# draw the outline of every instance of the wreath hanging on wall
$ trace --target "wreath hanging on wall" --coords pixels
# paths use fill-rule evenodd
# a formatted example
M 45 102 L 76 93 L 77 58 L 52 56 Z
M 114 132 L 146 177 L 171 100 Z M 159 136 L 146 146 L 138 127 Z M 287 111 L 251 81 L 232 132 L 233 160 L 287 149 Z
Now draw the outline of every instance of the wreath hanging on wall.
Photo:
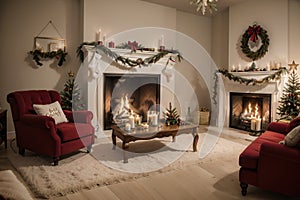
M 249 26 L 248 28 L 243 35 L 241 41 L 241 49 L 244 54 L 253 61 L 257 60 L 261 58 L 267 53 L 269 45 L 269 38 L 266 30 L 264 29 L 260 26 L 256 24 L 252 25 L 254 26 Z M 256 46 L 257 47 L 258 45 L 258 48 L 255 52 L 252 48 Z

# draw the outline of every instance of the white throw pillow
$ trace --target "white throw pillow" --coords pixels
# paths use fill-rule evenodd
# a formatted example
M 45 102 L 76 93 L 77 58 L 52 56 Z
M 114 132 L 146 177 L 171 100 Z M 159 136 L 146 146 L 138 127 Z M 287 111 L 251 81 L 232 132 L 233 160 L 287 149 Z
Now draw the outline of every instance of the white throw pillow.
M 54 118 L 56 124 L 58 124 L 64 122 L 68 122 L 68 121 L 61 107 L 61 106 L 57 100 L 56 102 L 49 104 L 42 104 L 44 105 L 38 104 L 33 104 L 33 107 L 35 111 L 38 115 L 50 116 L 50 117 Z
M 300 139 L 300 126 L 298 126 L 293 129 L 285 136 L 284 141 L 283 143 L 281 140 L 281 145 L 282 143 L 284 144 L 291 147 L 295 146 L 299 143 Z

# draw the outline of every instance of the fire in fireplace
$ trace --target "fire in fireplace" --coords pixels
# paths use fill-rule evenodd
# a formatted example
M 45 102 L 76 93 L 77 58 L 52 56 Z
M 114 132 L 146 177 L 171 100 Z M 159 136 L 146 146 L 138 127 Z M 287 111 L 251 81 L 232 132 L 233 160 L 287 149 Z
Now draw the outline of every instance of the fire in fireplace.
M 158 74 L 104 74 L 104 130 L 110 130 L 113 123 L 120 123 L 124 120 L 129 117 L 130 113 L 132 112 L 142 117 L 142 122 L 147 120 L 147 111 L 154 110 L 158 112 L 159 106 L 155 106 L 160 103 L 160 75 Z
M 262 131 L 266 129 L 268 125 L 271 121 L 271 94 L 246 93 L 230 92 L 230 106 L 229 127 L 230 127 L 242 130 L 251 131 Z

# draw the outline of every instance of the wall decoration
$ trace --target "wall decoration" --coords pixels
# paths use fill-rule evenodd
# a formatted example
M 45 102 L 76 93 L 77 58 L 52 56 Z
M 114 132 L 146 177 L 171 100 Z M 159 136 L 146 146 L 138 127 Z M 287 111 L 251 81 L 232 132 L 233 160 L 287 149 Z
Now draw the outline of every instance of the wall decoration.
M 261 58 L 268 52 L 269 42 L 269 38 L 266 30 L 261 27 L 261 26 L 254 23 L 254 25 L 253 26 L 249 26 L 248 28 L 242 36 L 241 43 L 241 49 L 244 54 L 253 61 L 257 60 Z M 253 49 L 257 48 L 257 50 Z
M 157 52 L 157 54 L 151 56 L 144 59 L 140 58 L 136 59 L 136 60 L 124 57 L 116 53 L 103 45 L 98 45 L 98 43 L 96 42 L 83 42 L 77 49 L 77 55 L 81 61 L 82 63 L 84 60 L 84 51 L 82 50 L 83 46 L 90 46 L 96 49 L 96 52 L 102 52 L 116 62 L 122 65 L 128 69 L 135 68 L 133 67 L 149 66 L 149 65 L 157 62 L 162 58 L 168 55 L 169 54 L 175 54 L 175 55 L 180 63 L 183 58 L 179 52 L 180 51 L 174 50 L 161 50 Z M 133 52 L 137 50 L 144 51 L 153 51 L 153 49 L 151 48 L 145 48 L 141 47 L 143 48 L 132 49 Z M 171 55 L 167 61 L 166 65 L 168 65 L 170 61 L 175 62 L 174 58 Z
M 55 58 L 58 59 L 58 66 L 62 66 L 63 62 L 65 62 L 67 53 L 66 50 L 66 41 L 62 37 L 58 30 L 50 20 L 47 24 L 35 38 L 34 36 L 34 49 L 31 51 L 29 53 L 38 66 L 42 66 L 43 65 L 41 61 L 44 60 L 51 59 Z M 53 37 L 42 37 L 38 36 L 49 26 L 47 25 L 51 25 L 53 26 L 55 30 L 61 38 Z

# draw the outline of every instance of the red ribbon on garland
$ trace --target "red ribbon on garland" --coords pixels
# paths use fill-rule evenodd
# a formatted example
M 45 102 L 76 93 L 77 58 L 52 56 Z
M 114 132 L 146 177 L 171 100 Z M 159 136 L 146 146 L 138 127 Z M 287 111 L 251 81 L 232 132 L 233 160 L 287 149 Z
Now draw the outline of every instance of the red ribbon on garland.
M 259 26 L 254 25 L 253 26 L 249 26 L 248 30 L 247 32 L 249 36 L 250 34 L 250 40 L 255 43 L 258 39 L 258 35 L 259 35 L 261 31 L 261 27 L 258 25 Z

